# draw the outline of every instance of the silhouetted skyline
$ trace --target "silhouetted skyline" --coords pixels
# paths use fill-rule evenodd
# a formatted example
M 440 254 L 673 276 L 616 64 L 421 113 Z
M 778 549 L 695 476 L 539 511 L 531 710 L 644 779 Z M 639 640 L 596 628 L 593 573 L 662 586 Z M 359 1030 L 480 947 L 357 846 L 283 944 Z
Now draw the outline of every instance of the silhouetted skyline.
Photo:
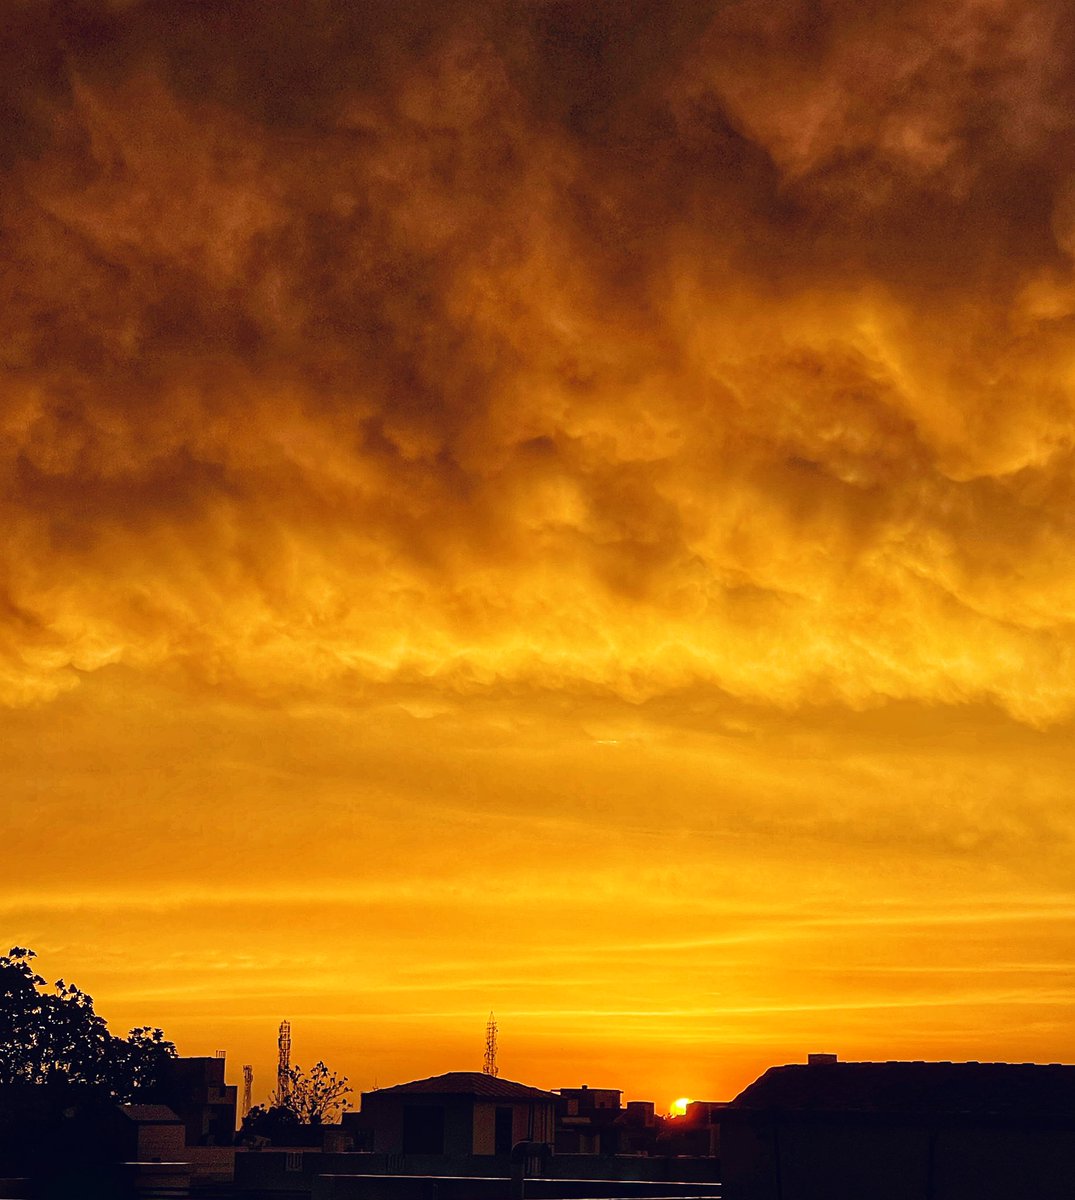
M 579 0 L 12 1 L 0 37 L 0 468 L 5 565 L 0 580 L 0 777 L 5 833 L 0 926 L 89 991 L 119 1029 L 159 1024 L 186 1056 L 226 1050 L 270 1089 L 279 1020 L 293 1020 L 296 1062 L 329 1061 L 358 1089 L 482 1065 L 486 1013 L 498 1015 L 500 1073 L 542 1087 L 615 1081 L 664 1106 L 679 1096 L 732 1096 L 770 1065 L 830 1049 L 847 1058 L 1075 1060 L 1072 1019 L 1073 503 L 1074 27 L 1061 3 Z

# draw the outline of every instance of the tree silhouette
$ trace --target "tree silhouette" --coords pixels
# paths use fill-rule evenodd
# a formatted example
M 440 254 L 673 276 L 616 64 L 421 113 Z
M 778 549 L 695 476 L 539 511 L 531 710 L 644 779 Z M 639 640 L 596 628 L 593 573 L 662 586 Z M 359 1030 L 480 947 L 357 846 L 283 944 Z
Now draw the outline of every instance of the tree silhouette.
M 308 1125 L 320 1125 L 328 1118 L 333 1118 L 349 1106 L 346 1096 L 352 1092 L 346 1076 L 338 1076 L 319 1060 L 307 1074 L 296 1066 L 290 1070 L 290 1092 L 284 1104 L 294 1112 L 299 1122 Z
M 92 997 L 74 985 L 58 979 L 50 994 L 45 981 L 30 965 L 36 956 L 32 950 L 16 946 L 0 958 L 0 1084 L 74 1085 L 95 1091 L 119 1102 L 129 1101 L 136 1091 L 158 1084 L 165 1061 L 176 1057 L 176 1048 L 159 1029 L 144 1027 L 132 1030 L 127 1040 L 110 1034 L 106 1021 L 95 1012 Z
M 308 1073 L 297 1066 L 289 1069 L 289 1094 L 270 1105 L 255 1106 L 244 1118 L 237 1140 L 241 1142 L 261 1137 L 278 1144 L 286 1144 L 300 1127 L 315 1127 L 336 1119 L 342 1111 L 350 1106 L 346 1098 L 352 1092 L 347 1077 L 332 1072 L 323 1061 L 318 1061 Z
M 273 1143 L 282 1144 L 288 1142 L 288 1134 L 297 1129 L 300 1123 L 294 1111 L 287 1107 L 279 1105 L 259 1105 L 250 1109 L 244 1118 L 236 1139 L 238 1143 L 249 1142 L 256 1138 L 264 1138 Z

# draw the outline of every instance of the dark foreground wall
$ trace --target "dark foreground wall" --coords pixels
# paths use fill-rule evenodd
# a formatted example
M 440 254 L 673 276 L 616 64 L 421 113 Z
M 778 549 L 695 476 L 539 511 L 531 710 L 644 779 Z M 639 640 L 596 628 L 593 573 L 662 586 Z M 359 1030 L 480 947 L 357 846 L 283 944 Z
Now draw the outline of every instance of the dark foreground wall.
M 510 1183 L 508 1179 L 496 1178 L 366 1176 L 324 1174 L 314 1181 L 311 1200 L 510 1200 Z M 719 1199 L 719 1185 L 651 1183 L 614 1180 L 527 1179 L 524 1185 L 526 1200 L 586 1200 L 619 1197 L 655 1198 L 712 1196 Z
M 787 1119 L 729 1123 L 722 1128 L 723 1200 L 906 1200 L 1071 1200 L 1075 1195 L 1075 1131 L 1062 1129 L 926 1127 L 920 1124 L 800 1121 Z
M 375 1200 L 508 1200 L 510 1163 L 491 1156 L 472 1156 L 457 1159 L 392 1156 L 365 1153 L 329 1154 L 314 1150 L 269 1149 L 258 1151 L 237 1151 L 235 1161 L 236 1194 L 255 1200 L 264 1196 L 279 1199 L 310 1196 L 320 1175 L 359 1180 L 353 1184 L 333 1183 L 339 1194 Z M 684 1192 L 695 1195 L 718 1190 L 719 1161 L 711 1158 L 650 1158 L 630 1156 L 607 1157 L 564 1155 L 548 1158 L 542 1180 L 526 1180 L 526 1195 L 532 1198 L 675 1195 Z

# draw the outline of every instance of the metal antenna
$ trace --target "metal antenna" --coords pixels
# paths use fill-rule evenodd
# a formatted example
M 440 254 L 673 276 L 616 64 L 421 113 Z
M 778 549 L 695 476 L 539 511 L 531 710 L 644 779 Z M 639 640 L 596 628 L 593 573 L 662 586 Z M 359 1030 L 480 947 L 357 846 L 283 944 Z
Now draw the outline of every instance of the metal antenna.
M 483 1074 L 494 1077 L 498 1076 L 497 1055 L 497 1039 L 498 1027 L 493 1012 L 490 1012 L 486 1030 L 486 1041 Z
M 291 1028 L 289 1020 L 285 1019 L 280 1023 L 278 1043 L 279 1051 L 277 1081 L 277 1094 L 276 1101 L 278 1105 L 284 1105 L 290 1096 L 291 1085 L 290 1074 Z

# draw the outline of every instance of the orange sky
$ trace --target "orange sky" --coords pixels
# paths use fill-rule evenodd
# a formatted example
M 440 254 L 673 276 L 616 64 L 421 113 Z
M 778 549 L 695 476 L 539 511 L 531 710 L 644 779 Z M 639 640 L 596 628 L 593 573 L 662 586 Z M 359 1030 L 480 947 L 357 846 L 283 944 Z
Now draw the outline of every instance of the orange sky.
M 7 869 L 0 878 L 0 931 L 91 992 L 114 1027 L 159 1023 L 187 1054 L 228 1049 L 232 1081 L 252 1061 L 256 1100 L 269 1092 L 279 1018 L 292 1019 L 297 1061 L 325 1058 L 360 1089 L 481 1063 L 486 1013 L 499 1015 L 502 1074 L 539 1086 L 622 1086 L 632 1098 L 730 1097 L 768 1065 L 827 1050 L 848 1058 L 1073 1059 L 1073 820 L 1067 799 L 1075 761 L 1075 175 L 1075 46 L 1060 3 L 929 0 L 892 4 L 688 0 L 304 1 L 267 8 L 260 0 L 12 0 L 0 47 L 0 455 L 0 759 Z

